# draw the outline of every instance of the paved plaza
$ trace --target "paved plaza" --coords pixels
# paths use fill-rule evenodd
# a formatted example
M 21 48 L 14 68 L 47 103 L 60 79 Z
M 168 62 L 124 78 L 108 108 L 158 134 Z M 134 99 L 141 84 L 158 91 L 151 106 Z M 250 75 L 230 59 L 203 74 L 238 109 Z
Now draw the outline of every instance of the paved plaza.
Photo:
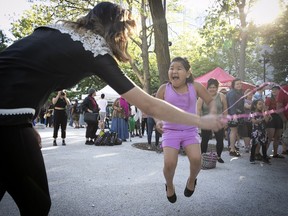
M 186 198 L 183 193 L 188 176 L 189 164 L 186 156 L 180 155 L 174 180 L 177 197 L 177 202 L 173 204 L 169 203 L 166 197 L 164 177 L 162 173 L 163 163 L 163 153 L 138 149 L 131 145 L 134 143 L 147 141 L 147 136 L 132 138 L 132 141 L 125 142 L 119 146 L 92 146 L 84 145 L 85 139 L 85 128 L 77 129 L 67 126 L 67 146 L 52 146 L 52 128 L 38 129 L 42 138 L 42 150 L 46 166 L 52 203 L 49 216 L 179 216 L 239 216 L 261 216 L 288 215 L 288 156 L 284 159 L 271 159 L 272 165 L 268 165 L 258 161 L 255 165 L 249 163 L 249 154 L 242 149 L 242 156 L 238 158 L 230 157 L 228 151 L 223 151 L 222 158 L 226 163 L 217 165 L 215 169 L 203 170 L 199 173 L 196 190 L 192 197 Z M 19 211 L 11 197 L 6 193 L 0 203 L 0 216 L 19 216 Z M 268 154 L 272 153 L 270 147 Z M 215 139 L 210 142 L 215 144 Z M 61 144 L 60 138 L 57 143 Z

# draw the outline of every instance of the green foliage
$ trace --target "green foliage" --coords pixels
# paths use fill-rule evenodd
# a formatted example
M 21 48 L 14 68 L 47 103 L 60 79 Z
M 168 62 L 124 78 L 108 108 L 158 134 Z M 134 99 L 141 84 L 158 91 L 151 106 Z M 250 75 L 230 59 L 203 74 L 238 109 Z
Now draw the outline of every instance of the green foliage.
M 281 81 L 288 80 L 288 41 L 288 6 L 286 6 L 286 10 L 284 11 L 283 15 L 276 20 L 275 23 L 268 25 L 262 28 L 262 35 L 265 43 L 269 45 L 270 45 L 273 50 L 272 54 L 268 54 L 268 58 L 270 59 L 270 62 L 275 69 L 274 74 L 274 78 L 275 78 L 274 82 L 280 83 Z
M 32 10 L 25 11 L 21 17 L 21 18 L 16 21 L 16 22 L 12 23 L 12 33 L 16 39 L 20 39 L 32 33 L 35 28 L 39 26 L 46 25 L 52 22 L 53 18 L 53 14 L 49 6 L 43 5 L 33 5 L 31 9 Z
M 230 71 L 236 71 L 235 65 L 235 60 L 239 55 L 239 30 L 238 28 L 239 24 L 239 20 L 237 23 L 237 15 L 236 6 L 234 1 L 218 1 L 218 3 L 208 10 L 208 14 L 205 19 L 205 23 L 203 27 L 199 30 L 200 34 L 205 40 L 204 44 L 202 47 L 203 52 L 206 53 L 208 59 L 216 65 Z
M 6 48 L 8 43 L 9 43 L 9 38 L 7 38 L 3 31 L 0 29 L 0 52 Z
M 245 29 L 243 28 L 238 6 L 245 3 L 245 8 L 251 7 L 255 2 L 255 0 L 244 1 L 236 0 L 217 0 L 212 7 L 208 9 L 208 14 L 205 19 L 205 23 L 199 31 L 201 36 L 203 37 L 205 41 L 200 49 L 207 55 L 207 59 L 213 63 L 210 65 L 216 65 L 223 68 L 235 77 L 239 77 L 240 57 L 240 49 L 243 31 L 247 34 L 247 45 L 245 51 L 245 81 L 252 82 L 252 80 L 258 79 L 263 71 L 263 67 L 258 61 L 260 57 L 258 47 L 260 46 L 259 41 L 259 29 L 252 23 L 246 23 Z

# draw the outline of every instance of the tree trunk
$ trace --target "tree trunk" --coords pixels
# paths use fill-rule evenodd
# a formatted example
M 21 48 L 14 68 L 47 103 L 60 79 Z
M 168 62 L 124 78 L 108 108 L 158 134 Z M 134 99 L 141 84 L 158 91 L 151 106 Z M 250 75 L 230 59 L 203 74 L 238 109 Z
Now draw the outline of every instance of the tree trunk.
M 147 20 L 146 13 L 146 6 L 145 4 L 146 0 L 142 0 L 141 5 L 142 3 L 143 14 L 141 14 L 142 33 L 141 37 L 142 45 L 141 49 L 142 51 L 143 69 L 144 80 L 143 87 L 144 91 L 145 91 L 150 94 L 151 92 L 150 76 L 149 65 L 149 57 L 148 50 L 147 33 L 146 18 Z
M 170 56 L 168 44 L 168 36 L 167 23 L 166 21 L 164 9 L 162 4 L 162 0 L 148 0 L 150 8 L 154 28 L 155 48 L 156 57 L 157 61 L 157 64 L 159 72 L 160 84 L 168 80 L 168 70 L 170 63 Z
M 240 40 L 241 40 L 240 44 L 239 69 L 239 78 L 244 81 L 245 81 L 245 65 L 246 55 L 247 39 L 248 35 L 247 28 L 246 15 L 244 9 L 246 4 L 246 0 L 236 0 L 239 11 L 240 20 L 241 24 Z

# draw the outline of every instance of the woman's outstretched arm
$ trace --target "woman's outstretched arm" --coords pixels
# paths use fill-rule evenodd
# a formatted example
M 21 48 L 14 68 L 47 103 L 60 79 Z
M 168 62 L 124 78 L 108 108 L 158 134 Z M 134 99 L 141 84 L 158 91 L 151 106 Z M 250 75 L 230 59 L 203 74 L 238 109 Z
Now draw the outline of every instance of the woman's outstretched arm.
M 194 125 L 200 128 L 217 131 L 225 126 L 225 120 L 219 116 L 215 115 L 208 115 L 201 117 L 197 115 L 188 113 L 164 101 L 151 96 L 138 87 L 136 86 L 127 92 L 121 95 L 130 103 L 134 105 L 147 114 L 161 120 L 177 123 L 179 124 Z

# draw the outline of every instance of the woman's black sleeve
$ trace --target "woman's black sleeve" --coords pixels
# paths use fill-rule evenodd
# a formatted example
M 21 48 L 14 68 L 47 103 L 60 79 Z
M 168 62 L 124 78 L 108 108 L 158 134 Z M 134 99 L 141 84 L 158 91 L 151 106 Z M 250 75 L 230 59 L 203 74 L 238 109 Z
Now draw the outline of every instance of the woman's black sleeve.
M 101 55 L 97 56 L 97 62 L 95 70 L 97 70 L 96 75 L 104 81 L 110 86 L 119 94 L 121 95 L 127 92 L 132 89 L 135 85 L 119 68 L 117 63 L 113 57 L 108 54 L 102 56 Z

